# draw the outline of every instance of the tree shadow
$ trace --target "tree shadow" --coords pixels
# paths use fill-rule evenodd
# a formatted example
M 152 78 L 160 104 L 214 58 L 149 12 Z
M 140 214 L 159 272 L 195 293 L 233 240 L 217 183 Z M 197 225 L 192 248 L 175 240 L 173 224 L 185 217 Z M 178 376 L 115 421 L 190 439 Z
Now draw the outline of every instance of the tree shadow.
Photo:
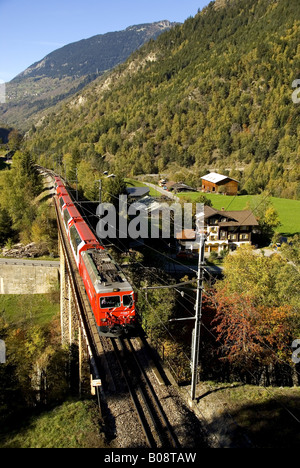
M 235 410 L 228 411 L 226 424 L 224 424 L 224 415 L 214 418 L 210 425 L 211 428 L 221 428 L 218 435 L 221 440 L 225 441 L 225 446 L 233 448 L 237 448 L 241 446 L 240 439 L 238 439 L 238 434 L 243 436 L 244 441 L 249 441 L 249 448 L 298 448 L 300 445 L 300 433 L 299 429 L 300 415 L 300 397 L 291 398 L 286 395 L 277 396 L 264 402 L 247 404 Z
M 221 386 L 217 388 L 213 389 L 210 390 L 200 396 L 196 398 L 196 400 L 198 404 L 200 400 L 209 395 L 216 392 L 221 391 L 228 388 L 228 385 L 224 386 Z M 234 385 L 230 385 L 230 388 L 236 388 L 244 386 L 246 384 L 238 384 Z
M 45 195 L 40 199 L 40 203 L 43 203 L 53 198 L 53 194 L 51 193 L 46 195 Z
M 4 159 L 5 158 L 0 158 L 0 171 L 2 170 L 6 170 L 4 169 L 9 168 L 9 164 L 6 163 Z

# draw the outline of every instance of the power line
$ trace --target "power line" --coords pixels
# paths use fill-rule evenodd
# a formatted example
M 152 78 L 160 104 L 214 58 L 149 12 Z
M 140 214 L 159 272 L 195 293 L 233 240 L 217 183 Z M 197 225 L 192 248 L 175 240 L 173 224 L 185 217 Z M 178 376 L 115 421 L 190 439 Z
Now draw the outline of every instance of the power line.
M 150 246 L 144 246 L 154 251 L 160 255 L 162 255 L 168 259 L 169 260 L 175 260 L 164 254 L 164 253 L 157 250 Z M 255 210 L 260 206 L 269 195 L 270 194 L 266 194 L 265 196 L 254 209 Z M 174 261 L 180 265 L 185 267 L 187 265 L 184 265 L 180 262 L 178 261 Z M 110 194 L 112 197 L 119 198 L 115 196 L 116 195 Z M 145 268 L 139 261 L 138 263 L 144 268 Z M 96 215 L 90 212 L 93 216 L 97 217 Z M 152 271 L 151 274 L 157 277 Z M 189 270 L 193 271 L 194 273 L 196 272 L 192 269 Z M 249 215 L 245 218 L 245 220 L 247 219 Z M 184 307 L 180 302 L 179 304 Z M 87 211 L 89 211 L 85 209 L 86 208 L 83 208 Z M 123 247 L 125 247 L 123 243 Z M 207 269 L 206 271 L 209 273 Z M 140 243 L 142 242 L 140 241 L 139 241 Z M 159 278 L 160 280 L 162 279 L 160 278 Z M 191 297 L 193 296 L 188 296 Z
M 158 319 L 162 324 L 166 330 L 176 343 L 178 341 L 174 338 L 165 325 L 157 315 L 156 311 L 151 307 L 148 300 L 147 301 L 148 303 L 151 308 L 154 312 Z M 300 423 L 299 419 L 284 405 L 280 402 L 279 403 L 293 418 L 293 419 L 299 423 Z M 247 372 L 251 374 L 254 379 L 255 377 L 251 372 L 249 369 L 246 369 Z M 265 389 L 268 393 L 270 393 L 265 385 L 263 385 Z M 162 253 L 156 250 L 156 249 L 152 249 L 155 251 L 160 254 L 162 254 Z M 203 325 L 207 331 L 208 330 L 211 334 L 212 332 L 206 328 L 204 324 Z M 94 216 L 97 216 L 93 214 L 91 214 Z M 262 200 L 261 204 L 263 202 Z M 179 262 L 178 262 L 178 263 L 182 264 Z

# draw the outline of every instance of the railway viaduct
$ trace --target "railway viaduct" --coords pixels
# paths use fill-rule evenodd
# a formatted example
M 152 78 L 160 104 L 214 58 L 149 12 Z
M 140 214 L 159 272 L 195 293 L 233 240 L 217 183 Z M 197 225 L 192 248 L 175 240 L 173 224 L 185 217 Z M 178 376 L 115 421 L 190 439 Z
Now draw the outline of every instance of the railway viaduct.
M 72 353 L 74 359 L 74 349 L 78 358 L 78 378 L 70 379 L 79 382 L 79 394 L 90 392 L 90 371 L 88 345 L 87 336 L 85 336 L 84 326 L 81 322 L 80 316 L 79 299 L 77 298 L 78 290 L 74 283 L 72 284 L 68 261 L 65 257 L 66 253 L 62 245 L 62 240 L 59 238 L 60 248 L 60 261 L 47 261 L 5 258 L 0 259 L 0 295 L 27 295 L 48 294 L 59 282 L 60 286 L 60 312 L 62 345 L 70 347 L 70 357 Z M 94 387 L 92 387 L 92 394 L 94 391 Z
M 51 198 L 56 210 L 58 230 L 60 261 L 43 261 L 32 259 L 28 260 L 5 258 L 0 259 L 0 294 L 14 294 L 18 295 L 29 294 L 48 294 L 58 282 L 60 286 L 60 316 L 62 345 L 69 348 L 70 352 L 70 382 L 78 384 L 78 391 L 80 396 L 84 394 L 97 394 L 100 408 L 100 397 L 102 390 L 102 384 L 99 372 L 103 357 L 103 351 L 92 313 L 83 284 L 71 254 L 69 245 L 61 228 L 60 219 L 58 215 L 55 199 Z M 45 178 L 45 184 L 54 196 L 53 179 L 48 174 L 41 171 Z
M 103 393 L 102 384 L 100 377 L 100 368 L 106 367 L 102 346 L 95 322 L 94 317 L 84 286 L 82 279 L 79 274 L 64 231 L 62 227 L 58 210 L 55 200 L 54 205 L 56 210 L 58 230 L 60 261 L 60 304 L 61 332 L 62 344 L 69 347 L 70 351 L 74 348 L 78 350 L 78 368 L 79 394 L 81 395 L 90 393 L 98 397 L 99 410 L 101 409 L 100 400 Z
M 100 378 L 99 368 L 107 365 L 103 361 L 103 351 L 99 336 L 96 328 L 93 315 L 85 290 L 82 279 L 79 274 L 72 254 L 62 226 L 55 199 L 55 194 L 53 174 L 49 171 L 39 167 L 39 171 L 44 178 L 44 184 L 48 191 L 48 194 L 53 196 L 49 200 L 55 207 L 58 228 L 59 258 L 60 308 L 61 334 L 62 345 L 68 347 L 70 351 L 70 360 L 74 361 L 78 360 L 78 364 L 74 366 L 78 372 L 78 378 L 73 379 L 70 376 L 70 381 L 78 381 L 80 395 L 87 394 L 97 395 L 100 409 L 100 397 L 102 393 L 102 382 Z

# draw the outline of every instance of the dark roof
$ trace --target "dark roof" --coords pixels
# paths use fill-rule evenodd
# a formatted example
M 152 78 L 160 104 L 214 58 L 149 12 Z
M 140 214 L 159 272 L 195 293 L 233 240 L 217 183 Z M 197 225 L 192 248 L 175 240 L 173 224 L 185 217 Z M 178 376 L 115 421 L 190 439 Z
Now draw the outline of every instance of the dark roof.
M 252 212 L 253 211 L 248 210 L 234 211 L 229 211 L 217 210 L 209 206 L 205 206 L 204 211 L 205 209 L 205 220 L 213 216 L 221 216 L 224 218 L 228 218 L 228 221 L 220 222 L 218 224 L 223 227 L 228 226 L 258 226 L 258 222 Z
M 192 191 L 196 192 L 198 190 L 194 188 L 187 185 L 183 183 L 175 183 L 169 187 L 169 190 L 183 190 Z
M 132 197 L 142 197 L 150 193 L 150 189 L 146 187 L 127 187 L 126 190 L 128 195 Z

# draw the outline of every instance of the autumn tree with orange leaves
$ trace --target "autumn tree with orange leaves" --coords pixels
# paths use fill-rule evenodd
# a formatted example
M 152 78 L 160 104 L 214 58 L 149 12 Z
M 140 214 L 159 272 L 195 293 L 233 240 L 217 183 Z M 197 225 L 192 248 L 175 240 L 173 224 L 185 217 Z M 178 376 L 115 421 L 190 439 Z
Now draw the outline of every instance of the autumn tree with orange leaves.
M 250 374 L 258 369 L 267 366 L 292 366 L 291 353 L 291 342 L 300 336 L 299 316 L 300 274 L 295 268 L 279 255 L 268 257 L 261 255 L 257 255 L 251 247 L 247 246 L 239 249 L 235 254 L 228 256 L 224 263 L 224 279 L 217 283 L 215 292 L 211 297 L 215 305 L 216 313 L 213 323 L 213 329 L 219 345 L 220 358 L 228 362 L 235 368 L 247 370 Z

